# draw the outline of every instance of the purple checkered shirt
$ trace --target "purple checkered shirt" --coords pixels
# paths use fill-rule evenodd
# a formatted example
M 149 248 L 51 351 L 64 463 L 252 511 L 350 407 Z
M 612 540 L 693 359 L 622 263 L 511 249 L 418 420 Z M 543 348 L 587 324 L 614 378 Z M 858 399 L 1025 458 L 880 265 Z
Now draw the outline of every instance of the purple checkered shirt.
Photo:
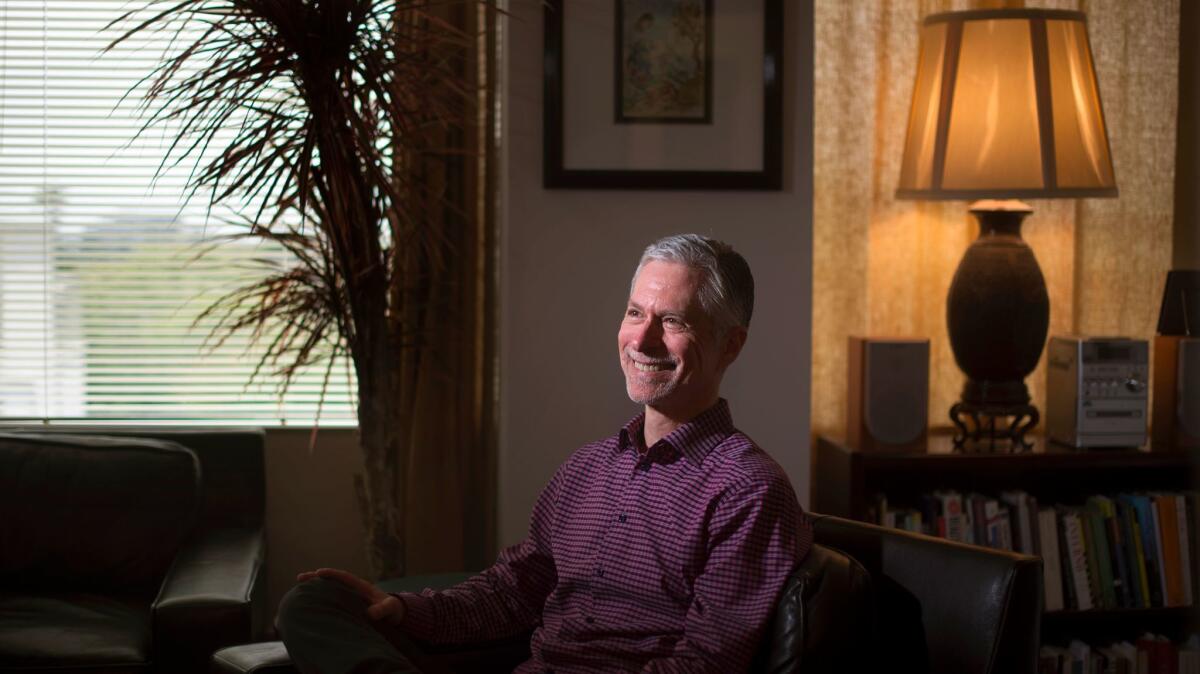
M 494 566 L 452 589 L 400 595 L 406 604 L 405 631 L 433 643 L 461 643 L 502 638 L 534 628 L 530 658 L 516 672 L 559 672 L 612 671 L 733 673 L 747 671 L 788 574 L 806 555 L 812 543 L 812 530 L 781 467 L 733 425 L 727 403 L 723 399 L 646 450 L 642 433 L 643 415 L 634 418 L 615 436 L 580 448 L 560 467 L 535 504 L 527 539 L 503 552 Z

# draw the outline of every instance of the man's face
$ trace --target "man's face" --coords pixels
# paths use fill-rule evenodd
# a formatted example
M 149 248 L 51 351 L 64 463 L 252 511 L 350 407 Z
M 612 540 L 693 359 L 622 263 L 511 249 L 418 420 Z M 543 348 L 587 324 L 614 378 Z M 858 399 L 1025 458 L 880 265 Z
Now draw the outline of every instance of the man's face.
M 682 264 L 653 260 L 645 264 L 636 278 L 618 334 L 619 354 L 629 397 L 636 403 L 643 404 L 668 414 L 689 416 L 700 413 L 717 399 L 722 372 L 728 363 L 713 332 L 711 321 L 702 309 L 697 295 L 700 273 Z

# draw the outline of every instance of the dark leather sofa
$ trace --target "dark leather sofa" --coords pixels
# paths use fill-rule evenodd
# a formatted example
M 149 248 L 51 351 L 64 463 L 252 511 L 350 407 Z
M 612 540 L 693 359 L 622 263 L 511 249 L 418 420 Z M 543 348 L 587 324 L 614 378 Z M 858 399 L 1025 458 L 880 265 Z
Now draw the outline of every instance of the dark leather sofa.
M 263 518 L 263 432 L 254 430 L 145 431 L 89 428 L 0 432 L 0 672 L 105 672 L 206 672 L 212 653 L 225 646 L 261 639 L 266 625 Z
M 806 674 L 842 672 L 882 672 L 948 674 L 1031 674 L 1036 671 L 1042 601 L 1041 559 L 977 547 L 828 516 L 811 515 L 818 545 L 789 578 L 752 671 L 776 674 Z M 462 647 L 429 647 L 424 655 L 430 670 L 464 673 L 507 672 L 528 657 L 528 634 L 510 642 Z M 295 674 L 280 641 L 227 648 L 214 656 L 213 671 L 219 674 Z M 391 591 L 420 588 L 410 578 L 380 585 Z M 455 581 L 454 576 L 442 576 L 427 583 L 435 587 Z

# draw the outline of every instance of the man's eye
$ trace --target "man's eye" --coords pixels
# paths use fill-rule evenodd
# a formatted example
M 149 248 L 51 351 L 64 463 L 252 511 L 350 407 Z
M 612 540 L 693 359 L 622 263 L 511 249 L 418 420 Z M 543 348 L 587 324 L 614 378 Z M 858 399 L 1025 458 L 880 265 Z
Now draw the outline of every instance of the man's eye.
M 626 317 L 638 317 L 641 313 L 637 310 L 632 308 L 628 308 L 626 312 Z

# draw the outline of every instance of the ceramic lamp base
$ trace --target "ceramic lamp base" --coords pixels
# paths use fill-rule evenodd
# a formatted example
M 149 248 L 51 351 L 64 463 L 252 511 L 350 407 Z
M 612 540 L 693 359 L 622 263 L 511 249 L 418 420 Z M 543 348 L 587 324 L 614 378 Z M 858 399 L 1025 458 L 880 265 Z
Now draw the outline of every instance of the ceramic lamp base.
M 950 409 L 951 418 L 958 430 L 955 445 L 966 449 L 972 444 L 991 448 L 1006 442 L 1018 450 L 1029 446 L 1023 435 L 1040 419 L 1023 381 L 1036 366 L 1044 347 L 1049 323 L 1049 301 L 1044 279 L 1031 248 L 1020 238 L 1021 221 L 1033 210 L 1020 201 L 983 201 L 973 204 L 970 210 L 980 222 L 980 236 L 967 250 L 956 271 L 947 300 L 947 322 L 951 346 L 958 366 L 968 377 L 959 401 Z

